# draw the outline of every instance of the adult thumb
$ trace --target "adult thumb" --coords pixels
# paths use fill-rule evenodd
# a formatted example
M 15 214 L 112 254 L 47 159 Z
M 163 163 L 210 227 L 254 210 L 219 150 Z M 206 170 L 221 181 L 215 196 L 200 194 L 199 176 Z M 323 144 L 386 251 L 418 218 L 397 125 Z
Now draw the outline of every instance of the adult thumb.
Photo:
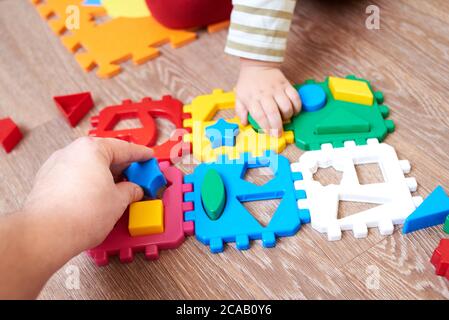
M 143 198 L 144 194 L 142 188 L 135 184 L 131 182 L 121 182 L 117 184 L 117 188 L 119 192 L 124 198 L 127 202 L 127 205 L 137 201 L 139 201 Z

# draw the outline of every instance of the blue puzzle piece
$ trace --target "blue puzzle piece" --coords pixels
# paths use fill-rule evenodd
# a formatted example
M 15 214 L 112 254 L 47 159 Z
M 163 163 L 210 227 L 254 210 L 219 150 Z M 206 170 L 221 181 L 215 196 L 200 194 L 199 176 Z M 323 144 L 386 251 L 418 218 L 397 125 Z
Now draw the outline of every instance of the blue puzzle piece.
M 241 154 L 240 159 L 230 160 L 224 155 L 213 163 L 204 163 L 198 166 L 193 173 L 184 177 L 185 183 L 193 184 L 193 191 L 184 194 L 185 202 L 193 202 L 194 211 L 185 212 L 185 221 L 195 221 L 195 230 L 196 238 L 204 244 L 209 245 L 212 253 L 223 252 L 224 243 L 235 242 L 237 249 L 244 250 L 250 248 L 250 240 L 261 239 L 264 247 L 275 247 L 276 236 L 292 236 L 298 231 L 302 223 L 310 221 L 309 211 L 297 209 L 297 198 L 305 197 L 305 193 L 298 194 L 294 188 L 293 177 L 288 159 L 269 150 L 264 156 L 255 158 L 247 153 Z M 202 182 L 206 173 L 210 168 L 219 172 L 225 186 L 227 199 L 222 215 L 216 220 L 211 220 L 203 208 L 201 200 L 201 191 Z M 267 226 L 262 226 L 241 203 L 251 201 L 281 199 L 280 203 L 271 220 Z M 249 168 L 270 167 L 275 178 L 261 186 L 256 185 L 244 180 L 245 173 Z M 303 178 L 296 175 L 297 179 Z
M 101 0 L 85 0 L 83 3 L 83 5 L 88 6 L 101 6 L 102 4 L 101 5 Z
M 215 124 L 210 126 L 206 127 L 206 136 L 211 142 L 212 148 L 217 148 L 223 146 L 235 146 L 236 137 L 239 132 L 239 128 L 238 124 L 232 123 L 226 121 L 221 117 Z
M 140 186 L 144 190 L 144 194 L 152 198 L 156 198 L 159 190 L 167 184 L 167 180 L 160 170 L 157 160 L 153 158 L 145 162 L 135 162 L 130 165 L 124 172 L 124 174 L 130 182 L 132 182 Z
M 321 86 L 314 84 L 306 84 L 299 89 L 299 93 L 302 103 L 303 110 L 309 112 L 313 112 L 322 109 L 326 104 L 327 99 L 325 91 L 323 90 Z
M 424 201 L 404 222 L 403 231 L 404 234 L 418 230 L 434 226 L 440 224 L 444 223 L 446 218 L 449 214 L 449 198 L 442 187 L 438 186 Z

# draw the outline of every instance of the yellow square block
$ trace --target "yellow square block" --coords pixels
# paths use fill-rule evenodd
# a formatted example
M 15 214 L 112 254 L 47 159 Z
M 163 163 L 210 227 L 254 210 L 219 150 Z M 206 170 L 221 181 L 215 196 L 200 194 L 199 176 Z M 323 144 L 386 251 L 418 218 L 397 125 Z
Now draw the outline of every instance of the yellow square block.
M 329 77 L 329 87 L 334 98 L 336 100 L 354 103 L 365 105 L 372 106 L 374 101 L 374 96 L 367 83 L 362 81 L 347 79 L 333 77 Z
M 128 225 L 129 233 L 133 236 L 140 236 L 160 233 L 164 232 L 164 213 L 163 204 L 162 200 L 152 200 L 148 201 L 143 201 L 132 203 L 129 208 L 129 221 Z

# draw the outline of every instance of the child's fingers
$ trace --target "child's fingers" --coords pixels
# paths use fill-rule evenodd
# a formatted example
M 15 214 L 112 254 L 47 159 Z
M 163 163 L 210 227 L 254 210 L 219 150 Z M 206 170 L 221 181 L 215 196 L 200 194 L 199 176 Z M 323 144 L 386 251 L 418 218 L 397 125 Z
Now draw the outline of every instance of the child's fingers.
M 274 135 L 278 137 L 282 134 L 282 128 L 283 124 L 280 112 L 279 111 L 278 106 L 275 101 L 274 98 L 270 97 L 271 98 L 266 98 L 261 101 L 262 106 L 268 119 L 269 124 L 271 129 L 275 130 Z
M 237 98 L 235 107 L 236 113 L 236 114 L 239 118 L 242 125 L 247 125 L 248 123 L 248 111 L 245 105 L 238 99 Z
M 302 105 L 301 100 L 299 94 L 296 89 L 292 86 L 289 86 L 285 88 L 285 92 L 287 96 L 288 96 L 293 105 L 294 109 L 294 114 L 298 114 L 301 110 Z
M 284 91 L 275 95 L 274 98 L 281 112 L 282 118 L 284 120 L 288 120 L 292 117 L 294 112 L 291 100 L 289 98 Z
M 269 128 L 270 128 L 268 120 L 264 110 L 262 106 L 258 101 L 255 101 L 248 105 L 249 109 L 249 111 L 252 117 L 257 123 L 264 131 L 268 132 Z

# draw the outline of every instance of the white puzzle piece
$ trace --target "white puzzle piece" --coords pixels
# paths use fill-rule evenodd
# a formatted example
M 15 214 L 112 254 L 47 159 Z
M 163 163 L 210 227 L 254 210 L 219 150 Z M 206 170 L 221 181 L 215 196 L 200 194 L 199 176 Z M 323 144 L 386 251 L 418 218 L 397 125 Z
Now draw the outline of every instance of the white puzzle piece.
M 391 146 L 384 143 L 380 144 L 377 139 L 369 139 L 366 145 L 358 146 L 352 141 L 346 142 L 343 148 L 333 148 L 331 144 L 323 144 L 320 150 L 306 152 L 300 158 L 298 163 L 293 163 L 291 167 L 293 172 L 302 172 L 303 180 L 295 181 L 295 190 L 305 190 L 308 199 L 298 200 L 298 208 L 310 210 L 312 228 L 322 233 L 327 233 L 329 241 L 341 240 L 342 230 L 352 230 L 355 238 L 365 238 L 368 234 L 368 228 L 377 227 L 382 235 L 392 234 L 394 229 L 393 225 L 400 224 L 411 214 L 422 201 L 422 197 L 412 197 L 411 193 L 417 190 L 417 181 L 413 178 L 404 177 L 404 173 L 409 173 L 411 169 L 409 161 L 398 159 L 395 149 Z M 378 163 L 385 182 L 361 185 L 358 178 L 355 165 L 371 164 Z M 323 186 L 312 178 L 319 168 L 327 168 L 331 166 L 342 173 L 342 178 L 339 185 L 333 185 Z M 348 201 L 378 204 L 379 206 L 339 219 L 338 216 L 339 201 Z

